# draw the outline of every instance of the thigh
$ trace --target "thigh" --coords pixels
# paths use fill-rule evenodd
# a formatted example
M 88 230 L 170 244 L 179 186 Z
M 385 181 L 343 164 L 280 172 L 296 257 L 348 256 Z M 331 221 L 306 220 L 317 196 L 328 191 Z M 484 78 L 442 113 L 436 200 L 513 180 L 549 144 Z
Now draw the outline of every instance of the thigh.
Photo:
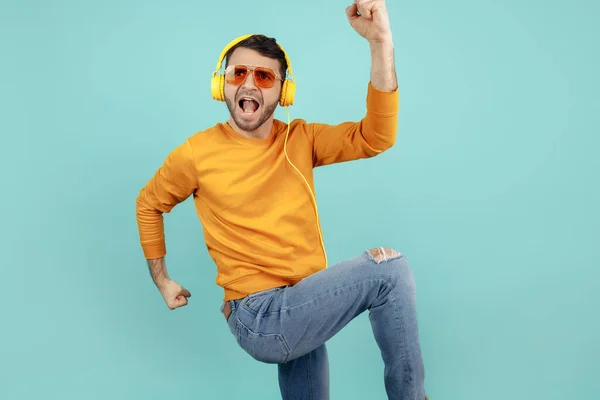
M 279 363 L 288 361 L 308 353 L 322 345 L 361 313 L 385 300 L 387 293 L 395 283 L 398 272 L 408 268 L 403 255 L 377 262 L 368 250 L 359 255 L 331 266 L 302 280 L 294 286 L 278 288 L 251 295 L 238 302 L 230 325 L 241 347 L 257 359 L 268 362 Z
M 408 265 L 402 255 L 382 261 L 375 261 L 371 253 L 367 251 L 358 256 L 338 263 L 303 280 L 294 286 L 286 288 L 279 295 L 281 312 L 279 316 L 282 334 L 291 351 L 291 357 L 296 357 L 311 351 L 331 338 L 356 317 L 365 311 L 385 301 L 387 294 L 397 282 L 402 270 L 407 271 Z

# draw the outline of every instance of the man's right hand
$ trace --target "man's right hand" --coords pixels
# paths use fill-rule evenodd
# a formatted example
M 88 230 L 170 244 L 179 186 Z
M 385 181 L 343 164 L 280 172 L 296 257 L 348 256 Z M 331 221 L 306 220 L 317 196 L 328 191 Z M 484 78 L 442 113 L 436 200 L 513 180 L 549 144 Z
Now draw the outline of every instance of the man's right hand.
M 167 305 L 171 310 L 188 305 L 188 298 L 191 297 L 191 293 L 169 277 L 166 266 L 165 257 L 154 259 L 148 259 L 147 261 L 152 279 L 162 295 Z
M 168 279 L 161 282 L 157 286 L 165 301 L 169 309 L 173 310 L 180 307 L 186 306 L 188 303 L 188 298 L 191 297 L 191 293 L 176 282 L 172 280 Z

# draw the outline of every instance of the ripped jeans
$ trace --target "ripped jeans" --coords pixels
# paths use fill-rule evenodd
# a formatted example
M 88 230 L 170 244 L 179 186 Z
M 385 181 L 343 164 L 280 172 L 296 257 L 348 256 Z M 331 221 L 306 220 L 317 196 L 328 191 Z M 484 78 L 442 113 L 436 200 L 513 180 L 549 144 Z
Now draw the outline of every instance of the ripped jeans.
M 239 346 L 252 357 L 259 361 L 278 365 L 278 381 L 283 400 L 329 400 L 329 369 L 327 349 L 325 343 L 357 316 L 367 310 L 375 340 L 380 350 L 384 365 L 383 380 L 388 400 L 425 400 L 424 369 L 420 346 L 416 310 L 416 290 L 413 276 L 405 257 L 394 250 L 377 248 L 336 264 L 304 279 L 295 285 L 271 289 L 252 294 L 242 299 L 229 301 L 231 312 L 227 323 Z

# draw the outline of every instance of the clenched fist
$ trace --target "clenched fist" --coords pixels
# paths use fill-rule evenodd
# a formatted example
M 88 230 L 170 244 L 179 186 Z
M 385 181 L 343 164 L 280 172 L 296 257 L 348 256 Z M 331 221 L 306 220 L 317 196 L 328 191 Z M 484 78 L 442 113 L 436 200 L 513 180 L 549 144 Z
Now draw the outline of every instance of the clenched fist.
M 370 42 L 392 42 L 392 36 L 389 18 L 386 6 L 385 0 L 354 0 L 353 4 L 346 8 L 346 12 L 349 22 L 356 32 Z
M 176 282 L 169 279 L 162 282 L 158 286 L 158 288 L 169 309 L 173 310 L 179 307 L 187 306 L 188 302 L 188 298 L 191 297 L 191 293 Z

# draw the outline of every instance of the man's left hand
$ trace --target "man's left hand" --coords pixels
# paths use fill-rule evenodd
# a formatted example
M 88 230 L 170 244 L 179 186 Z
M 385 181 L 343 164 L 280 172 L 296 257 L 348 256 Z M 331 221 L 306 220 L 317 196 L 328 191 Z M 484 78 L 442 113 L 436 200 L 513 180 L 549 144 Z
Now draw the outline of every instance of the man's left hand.
M 385 0 L 354 0 L 353 4 L 345 9 L 349 22 L 357 33 L 372 43 L 392 41 L 392 36 L 388 12 L 386 7 Z

